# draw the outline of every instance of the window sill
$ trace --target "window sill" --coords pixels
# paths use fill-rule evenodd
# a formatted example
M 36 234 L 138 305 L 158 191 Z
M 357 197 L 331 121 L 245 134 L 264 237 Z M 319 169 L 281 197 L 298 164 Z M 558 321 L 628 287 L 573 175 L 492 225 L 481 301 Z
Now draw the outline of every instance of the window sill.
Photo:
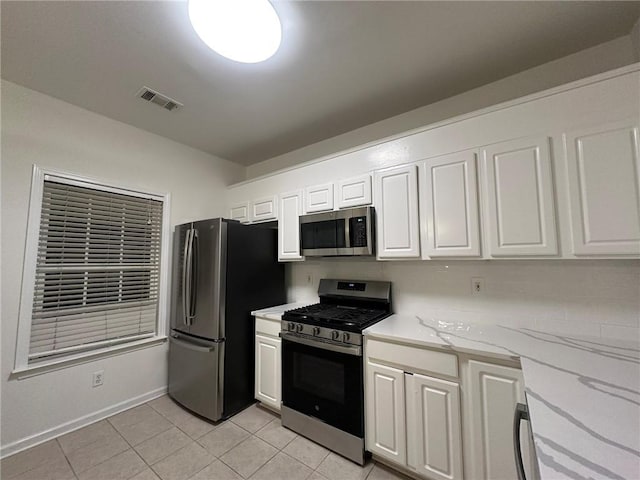
M 156 346 L 164 343 L 168 340 L 166 336 L 155 336 L 155 337 L 144 339 L 138 341 L 125 344 L 108 347 L 63 358 L 40 363 L 22 368 L 15 368 L 10 375 L 9 379 L 16 379 L 20 380 L 31 377 L 47 373 L 51 371 L 59 370 L 94 361 L 103 358 L 119 355 L 133 351 Z

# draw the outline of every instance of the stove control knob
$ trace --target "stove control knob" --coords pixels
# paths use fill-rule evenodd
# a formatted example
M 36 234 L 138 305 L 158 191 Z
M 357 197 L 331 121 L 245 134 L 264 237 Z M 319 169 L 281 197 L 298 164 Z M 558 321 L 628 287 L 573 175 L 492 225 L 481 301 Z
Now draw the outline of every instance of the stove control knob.
M 345 332 L 344 332 L 342 336 L 342 341 L 347 344 L 350 338 L 350 337 L 349 333 Z
M 302 332 L 304 328 L 305 327 L 301 324 L 297 324 L 296 326 L 295 324 L 295 331 L 298 333 Z
M 340 335 L 340 332 L 335 330 L 331 333 L 332 340 L 338 340 Z
M 289 322 L 287 326 L 287 330 L 290 331 L 294 331 L 296 326 L 293 322 Z
M 313 327 L 313 336 L 318 336 L 320 333 L 320 328 L 318 327 Z

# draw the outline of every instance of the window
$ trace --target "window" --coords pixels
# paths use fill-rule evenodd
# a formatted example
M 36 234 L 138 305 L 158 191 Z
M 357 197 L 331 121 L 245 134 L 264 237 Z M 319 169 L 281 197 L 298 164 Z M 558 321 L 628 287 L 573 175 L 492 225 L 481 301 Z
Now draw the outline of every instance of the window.
M 163 245 L 167 233 L 166 196 L 138 192 L 58 173 L 45 172 L 35 166 L 23 285 L 18 352 L 16 359 L 17 369 L 42 365 L 156 337 L 164 332 L 160 306 L 164 304 L 163 271 L 166 262 Z

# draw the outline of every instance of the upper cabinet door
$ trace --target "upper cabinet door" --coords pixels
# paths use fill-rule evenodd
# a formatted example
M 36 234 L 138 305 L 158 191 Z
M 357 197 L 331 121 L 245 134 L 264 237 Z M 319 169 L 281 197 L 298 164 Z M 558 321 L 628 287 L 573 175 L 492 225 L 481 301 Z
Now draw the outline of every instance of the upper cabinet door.
M 332 182 L 327 184 L 319 185 L 308 187 L 306 189 L 306 193 L 305 197 L 306 201 L 306 212 L 309 213 L 324 211 L 329 211 L 334 209 L 334 187 Z
M 567 156 L 573 247 L 575 255 L 606 255 L 613 254 L 640 255 L 640 187 L 639 134 L 638 125 L 633 122 L 627 122 L 581 130 L 565 134 L 565 143 Z
M 485 231 L 490 257 L 550 255 L 557 255 L 558 251 L 554 202 L 554 197 L 549 140 L 548 136 L 515 140 L 492 145 L 482 149 L 483 169 L 485 220 Z
M 480 252 L 476 166 L 476 152 L 467 151 L 430 159 L 420 164 L 419 170 L 421 221 L 426 230 L 422 236 L 422 258 L 445 256 L 458 256 L 475 257 L 480 256 Z
M 419 234 L 418 199 L 417 165 L 406 165 L 375 172 L 375 201 L 377 218 L 376 223 L 378 259 L 415 258 L 420 257 Z
M 230 219 L 239 221 L 242 223 L 249 223 L 249 203 L 247 200 L 246 202 L 242 202 L 232 205 L 230 209 Z
M 341 180 L 338 185 L 338 208 L 344 208 L 368 205 L 372 204 L 371 185 L 371 176 L 368 174 L 344 180 Z
M 298 190 L 280 195 L 279 202 L 280 210 L 278 224 L 278 257 L 280 261 L 294 261 L 305 260 L 300 251 L 300 236 L 299 217 L 302 213 L 302 191 Z
M 273 220 L 277 219 L 277 196 L 270 196 L 255 200 L 251 204 L 251 216 L 250 218 L 252 222 L 257 222 Z

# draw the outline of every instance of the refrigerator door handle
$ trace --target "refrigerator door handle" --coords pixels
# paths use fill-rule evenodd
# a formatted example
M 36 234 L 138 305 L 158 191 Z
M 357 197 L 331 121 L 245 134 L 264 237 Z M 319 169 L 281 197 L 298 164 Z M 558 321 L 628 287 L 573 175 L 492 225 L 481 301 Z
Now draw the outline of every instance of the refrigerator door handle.
M 190 269 L 191 279 L 189 283 L 189 324 L 192 325 L 196 314 L 197 295 L 198 285 L 198 275 L 199 253 L 198 231 L 195 229 L 192 230 L 191 245 L 191 267 Z
M 200 345 L 182 340 L 175 336 L 170 337 L 170 342 L 177 344 L 181 346 L 190 350 L 201 352 L 209 352 L 213 351 L 216 347 L 215 345 L 209 346 Z
M 187 283 L 190 278 L 189 270 L 190 266 L 189 258 L 190 254 L 190 244 L 192 229 L 188 229 L 186 233 L 183 254 L 182 277 L 182 297 L 183 323 L 188 326 L 189 325 L 188 314 L 188 307 L 187 302 L 189 291 L 189 287 Z

